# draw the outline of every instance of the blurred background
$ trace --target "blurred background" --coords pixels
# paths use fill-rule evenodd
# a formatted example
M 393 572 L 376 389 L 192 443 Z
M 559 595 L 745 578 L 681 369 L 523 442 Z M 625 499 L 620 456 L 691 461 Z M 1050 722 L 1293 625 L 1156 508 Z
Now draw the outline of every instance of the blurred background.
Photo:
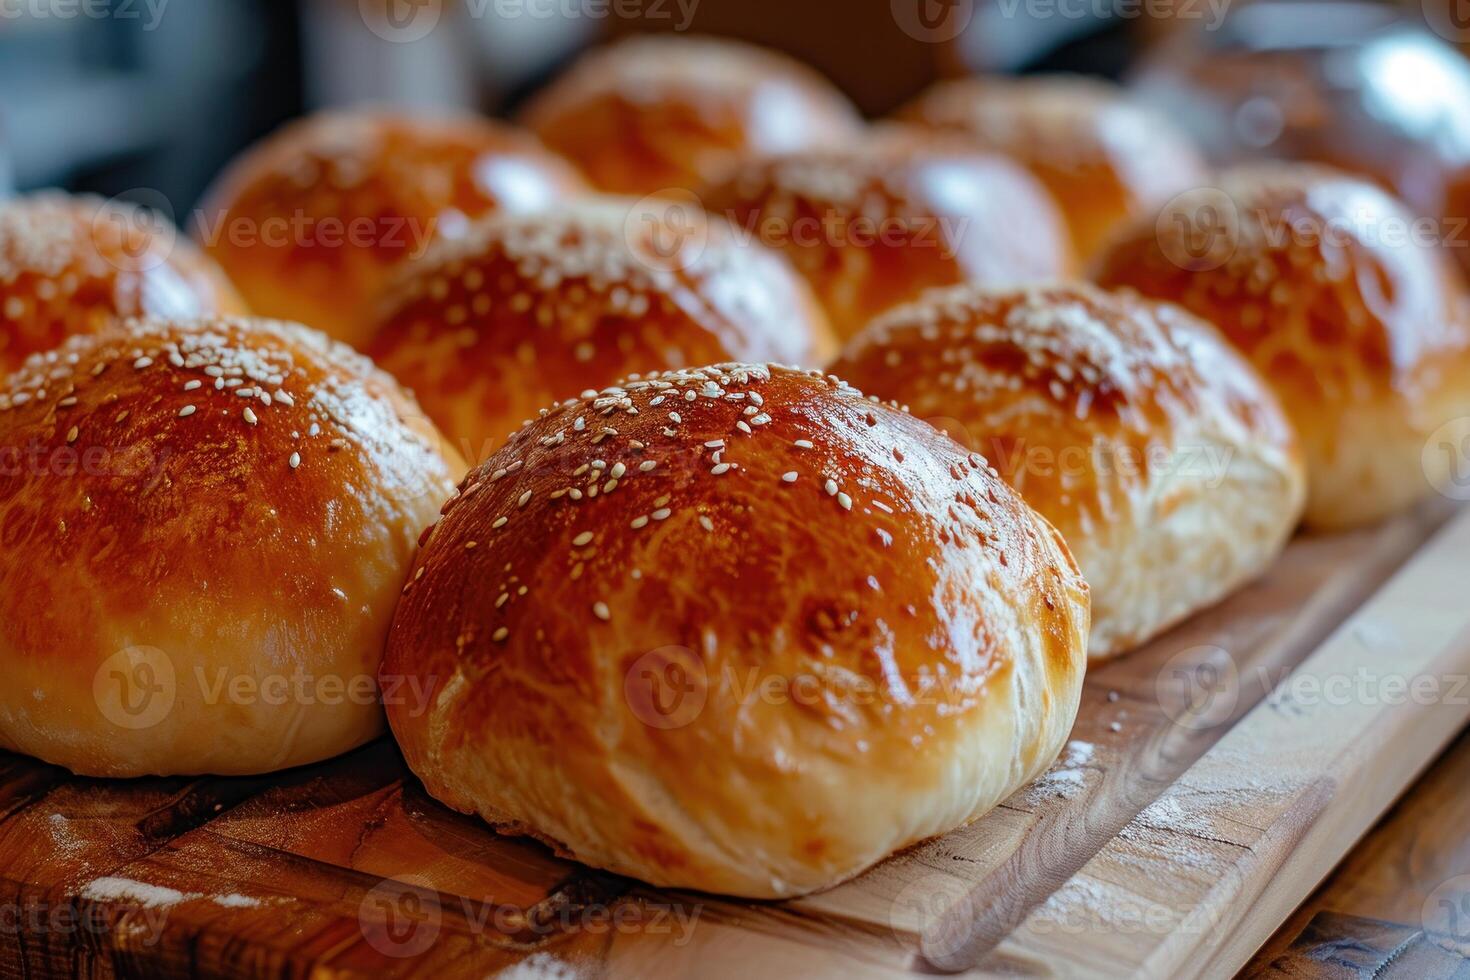
M 190 207 L 233 153 L 294 115 L 321 107 L 368 102 L 461 106 L 504 114 L 584 47 L 607 37 L 646 31 L 683 31 L 739 37 L 783 50 L 823 70 L 870 115 L 882 115 L 939 77 L 974 72 L 1075 71 L 1122 79 L 1191 128 L 1218 161 L 1265 154 L 1354 161 L 1428 212 L 1440 213 L 1446 173 L 1470 165 L 1470 0 L 1419 0 L 1403 5 L 1361 0 L 285 0 L 0 0 L 0 190 L 26 190 L 52 185 L 113 195 L 144 187 L 163 195 L 180 214 Z

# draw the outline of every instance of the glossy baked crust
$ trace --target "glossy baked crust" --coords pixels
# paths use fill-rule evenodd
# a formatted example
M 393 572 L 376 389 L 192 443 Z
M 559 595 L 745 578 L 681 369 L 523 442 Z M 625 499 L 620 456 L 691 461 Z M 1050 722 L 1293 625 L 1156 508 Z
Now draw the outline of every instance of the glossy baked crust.
M 100 332 L 122 318 L 145 315 L 184 317 L 216 313 L 233 314 L 245 312 L 241 301 L 214 263 L 203 256 L 162 216 L 123 202 L 84 195 L 43 192 L 0 202 L 0 378 L 19 368 L 31 354 L 56 348 L 72 335 Z
M 1308 524 L 1326 529 L 1370 523 L 1412 505 L 1448 475 L 1425 468 L 1450 464 L 1450 458 L 1423 453 L 1427 438 L 1444 423 L 1470 413 L 1470 323 L 1464 315 L 1464 291 L 1442 250 L 1423 239 L 1423 226 L 1398 202 L 1369 182 L 1315 166 L 1280 164 L 1245 167 L 1222 174 L 1216 187 L 1185 193 L 1153 219 L 1139 221 L 1099 258 L 1096 276 L 1103 285 L 1131 287 L 1146 295 L 1176 302 L 1219 327 L 1271 383 L 1300 435 L 1309 470 Z
M 931 288 L 971 281 L 1000 285 L 1064 276 L 1073 266 L 1067 233 L 1055 204 L 1041 185 L 1016 163 L 974 149 L 958 140 L 894 128 L 841 149 L 809 152 L 750 162 L 703 194 L 706 206 L 756 240 L 783 251 L 813 287 L 840 338 L 852 337 L 876 315 Z
M 1061 538 L 976 457 L 929 426 L 813 371 L 724 364 L 629 382 L 552 409 L 471 475 L 428 539 L 394 621 L 383 677 L 434 685 L 433 709 L 422 715 L 390 707 L 390 722 L 409 763 L 433 795 L 453 807 L 554 842 L 585 862 L 660 884 L 757 897 L 793 896 L 844 880 L 903 847 L 975 819 L 1045 768 L 1061 748 L 1077 710 L 1089 619 L 1087 590 Z
M 789 152 L 843 141 L 861 132 L 861 118 L 842 94 L 815 71 L 779 53 L 748 44 L 702 37 L 633 37 L 587 53 L 529 104 L 522 119 L 547 145 L 574 162 L 597 188 L 614 193 L 639 195 L 676 189 L 693 190 L 717 178 L 741 158 Z
M 1018 78 L 971 78 L 939 82 L 898 114 L 908 122 L 966 136 L 986 149 L 1006 155 L 1027 167 L 1050 190 L 1065 216 L 1077 255 L 1090 257 L 1120 225 L 1143 214 L 1151 217 L 1162 204 L 1181 192 L 1207 183 L 1207 172 L 1201 152 L 1169 120 L 1131 101 L 1121 88 L 1097 79 L 1061 75 Z
M 368 307 L 399 262 L 423 255 L 436 237 L 454 238 L 465 233 L 471 220 L 495 211 L 530 212 L 584 191 L 584 185 L 572 168 L 519 129 L 474 116 L 427 117 L 365 110 L 323 113 L 290 124 L 241 156 L 222 176 L 195 215 L 193 233 L 225 269 L 257 314 L 305 323 L 358 346 L 369 329 Z
M 87 775 L 258 773 L 321 760 L 352 748 L 382 731 L 373 683 L 393 609 L 414 554 L 416 539 L 451 492 L 461 464 L 444 456 L 436 433 L 391 379 L 345 347 L 297 325 L 217 318 L 193 321 L 133 321 L 35 357 L 0 390 L 0 674 L 0 747 L 30 754 Z
M 1299 520 L 1307 491 L 1304 464 L 1284 412 L 1257 373 L 1213 328 L 1174 306 L 1071 284 L 1006 290 L 963 287 L 935 292 L 880 319 L 850 344 L 829 370 L 872 393 L 895 400 L 986 458 L 1010 485 L 1062 532 L 1094 592 L 1090 658 L 1099 659 L 1127 651 L 1259 575 L 1275 560 Z
M 627 375 L 738 359 L 819 365 L 835 354 L 835 341 L 807 285 L 780 255 L 755 243 L 743 244 L 728 226 L 687 201 L 645 201 L 608 197 L 570 204 L 532 216 L 502 216 L 486 220 L 464 240 L 447 245 L 411 268 L 386 299 L 381 325 L 367 349 L 374 359 L 417 393 L 427 411 L 470 461 L 480 461 L 544 406 L 614 382 Z

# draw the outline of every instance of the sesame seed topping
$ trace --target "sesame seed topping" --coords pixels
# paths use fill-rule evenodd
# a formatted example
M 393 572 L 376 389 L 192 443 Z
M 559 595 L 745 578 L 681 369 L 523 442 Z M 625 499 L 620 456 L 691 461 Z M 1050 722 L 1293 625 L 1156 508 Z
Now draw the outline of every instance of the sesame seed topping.
M 247 406 L 242 413 L 244 420 L 251 425 L 256 425 L 258 421 L 257 416 L 251 408 Z
M 532 497 L 533 491 L 527 489 L 518 499 L 518 507 L 523 508 L 528 504 Z
M 844 492 L 839 492 L 836 496 L 839 504 L 846 510 L 851 510 L 852 506 L 852 501 L 848 494 Z
M 594 533 L 590 531 L 585 531 L 576 536 L 571 543 L 578 548 L 586 545 L 592 541 L 594 537 Z
M 290 457 L 288 462 L 291 469 L 297 469 L 301 463 L 301 457 L 299 453 L 293 452 Z
M 788 471 L 782 475 L 781 479 L 787 483 L 793 483 L 797 481 L 798 477 L 798 473 L 795 471 Z
M 191 416 L 196 413 L 196 406 L 192 405 L 186 405 L 178 413 L 179 417 L 183 418 Z
M 507 627 L 502 626 L 495 630 L 495 631 L 492 635 L 492 641 L 497 642 L 504 642 L 510 633 Z
M 639 464 L 639 472 L 649 472 L 656 468 L 657 462 L 653 460 L 647 460 Z
M 722 475 L 730 470 L 733 464 L 722 462 L 711 468 L 711 474 L 717 476 Z
M 508 517 L 500 516 L 493 522 L 492 527 L 494 529 L 499 529 L 508 523 Z
M 702 515 L 699 518 L 700 525 L 708 532 L 714 532 L 714 525 L 712 520 L 708 516 Z
M 829 496 L 838 494 L 839 488 L 835 480 L 829 478 L 825 481 L 824 488 L 825 491 Z
M 593 604 L 593 613 L 602 621 L 610 621 L 611 615 L 609 608 L 605 602 L 599 601 Z
M 802 439 L 794 441 L 794 445 L 799 448 L 808 449 L 814 448 L 814 444 L 810 440 Z

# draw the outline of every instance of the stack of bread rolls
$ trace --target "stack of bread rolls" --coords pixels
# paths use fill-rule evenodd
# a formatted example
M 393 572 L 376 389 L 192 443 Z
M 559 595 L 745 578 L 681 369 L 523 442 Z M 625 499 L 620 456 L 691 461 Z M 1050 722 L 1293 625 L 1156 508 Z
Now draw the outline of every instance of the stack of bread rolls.
M 950 82 L 873 128 L 815 73 L 762 49 L 706 40 L 659 38 L 594 51 L 530 105 L 527 126 L 382 111 L 320 114 L 267 140 L 228 170 L 192 223 L 201 251 L 163 224 L 106 231 L 117 205 L 57 195 L 0 203 L 0 415 L 0 710 L 0 745 L 89 774 L 257 773 L 321 760 L 389 730 L 435 798 L 595 865 L 663 885 L 777 899 L 830 887 L 912 844 L 976 819 L 1053 763 L 1075 718 L 1087 664 L 1125 654 L 1265 572 L 1303 519 L 1321 529 L 1378 520 L 1413 505 L 1429 486 L 1419 455 L 1428 432 L 1470 410 L 1470 300 L 1441 251 L 1383 238 L 1409 214 L 1366 182 L 1299 165 L 1207 177 L 1190 143 L 1110 89 L 1072 80 Z M 284 676 L 292 696 L 264 696 Z

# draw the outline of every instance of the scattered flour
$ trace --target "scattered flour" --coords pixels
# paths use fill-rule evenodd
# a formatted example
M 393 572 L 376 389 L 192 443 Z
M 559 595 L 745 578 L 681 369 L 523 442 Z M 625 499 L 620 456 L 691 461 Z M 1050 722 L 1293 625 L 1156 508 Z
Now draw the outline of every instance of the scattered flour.
M 497 980 L 577 980 L 578 975 L 571 965 L 545 952 L 538 952 L 497 974 Z
M 213 896 L 210 900 L 215 904 L 227 908 L 256 908 L 262 905 L 261 900 L 240 894 Z
M 103 877 L 94 880 L 83 886 L 79 893 L 81 897 L 95 901 L 129 901 L 146 908 L 167 908 L 200 898 L 198 894 L 184 893 L 174 889 L 152 885 L 125 878 L 115 877 Z
M 1086 786 L 1086 768 L 1094 761 L 1095 747 L 1092 743 L 1073 739 L 1067 743 L 1061 759 L 1024 791 L 1026 803 L 1036 803 L 1048 798 L 1074 799 Z

